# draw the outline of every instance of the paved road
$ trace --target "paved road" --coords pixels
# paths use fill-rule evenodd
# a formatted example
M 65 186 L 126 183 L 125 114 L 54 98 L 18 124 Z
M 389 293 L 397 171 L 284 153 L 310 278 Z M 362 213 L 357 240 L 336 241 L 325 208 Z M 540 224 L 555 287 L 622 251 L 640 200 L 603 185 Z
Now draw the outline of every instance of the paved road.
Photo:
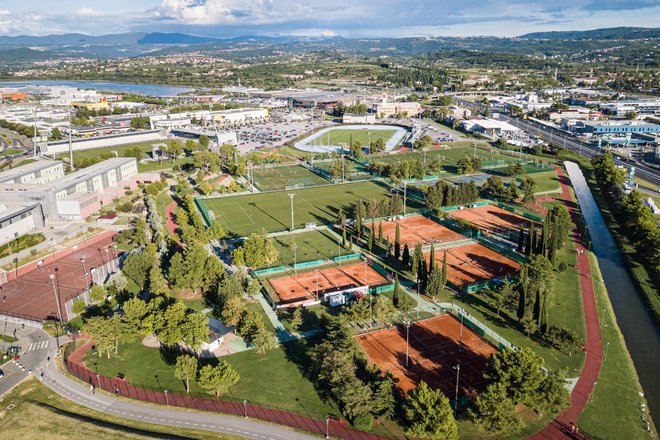
M 2 396 L 23 380 L 30 374 L 30 370 L 34 371 L 44 360 L 47 356 L 51 343 L 48 335 L 45 331 L 38 329 L 27 328 L 22 330 L 23 336 L 19 336 L 19 340 L 16 344 L 22 347 L 20 359 L 18 362 L 9 361 L 0 368 L 4 373 L 4 378 L 0 380 L 0 396 Z
M 540 133 L 540 138 L 589 158 L 593 156 L 601 153 L 600 149 L 596 146 L 580 140 L 565 132 L 534 121 L 525 121 L 502 114 L 500 114 L 500 118 L 532 134 Z M 614 161 L 616 165 L 624 166 L 627 170 L 632 166 L 635 166 L 635 174 L 641 178 L 660 186 L 660 171 L 649 166 L 635 161 L 625 161 L 614 157 Z
M 26 369 L 24 373 L 10 364 L 2 369 L 12 371 L 11 376 L 7 375 L 0 383 L 2 387 L 12 387 L 28 376 L 27 369 L 31 367 L 36 377 L 41 378 L 45 385 L 60 395 L 82 406 L 118 417 L 154 424 L 209 431 L 230 434 L 245 438 L 265 440 L 310 440 L 319 438 L 312 435 L 296 432 L 287 428 L 242 418 L 223 415 L 144 405 L 127 399 L 113 397 L 100 392 L 94 393 L 86 386 L 62 374 L 55 365 L 56 345 L 53 338 L 47 340 L 46 333 L 41 330 L 36 330 L 30 334 L 30 344 L 36 344 L 21 358 Z M 44 341 L 49 342 L 46 348 Z

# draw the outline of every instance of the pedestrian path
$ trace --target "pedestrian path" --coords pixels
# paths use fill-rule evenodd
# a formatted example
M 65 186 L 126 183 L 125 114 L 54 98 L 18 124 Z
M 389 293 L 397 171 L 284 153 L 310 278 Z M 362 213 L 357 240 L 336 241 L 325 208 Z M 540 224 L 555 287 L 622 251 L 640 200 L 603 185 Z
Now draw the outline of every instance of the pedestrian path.
M 275 333 L 280 343 L 288 342 L 294 340 L 298 339 L 298 337 L 289 332 L 282 324 L 277 316 L 276 312 L 272 308 L 262 294 L 256 295 L 259 302 L 267 317 L 275 329 Z
M 602 340 L 593 287 L 590 264 L 585 243 L 579 234 L 573 233 L 572 239 L 578 252 L 578 265 L 581 290 L 587 334 L 584 349 L 586 353 L 586 358 L 584 366 L 571 394 L 571 403 L 567 410 L 562 414 L 556 417 L 547 427 L 533 435 L 530 439 L 537 440 L 562 439 L 571 439 L 576 438 L 573 429 L 591 394 L 599 375 L 602 359 Z M 573 222 L 579 225 L 579 213 L 571 207 L 573 202 L 567 180 L 562 169 L 554 165 L 562 190 L 562 198 L 569 209 Z

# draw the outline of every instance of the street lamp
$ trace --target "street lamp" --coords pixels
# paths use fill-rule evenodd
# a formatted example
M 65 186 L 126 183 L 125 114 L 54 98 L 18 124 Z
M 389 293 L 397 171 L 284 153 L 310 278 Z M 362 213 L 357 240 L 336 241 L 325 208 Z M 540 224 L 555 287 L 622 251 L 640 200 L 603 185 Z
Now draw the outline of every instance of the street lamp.
M 98 386 L 100 390 L 101 389 L 100 376 L 100 374 L 96 374 Z
M 55 274 L 50 274 L 49 277 L 51 280 L 53 288 L 53 292 L 56 300 L 57 311 L 57 315 L 61 326 L 63 324 L 62 320 L 60 302 L 55 282 Z M 56 344 L 59 351 L 59 349 L 58 332 L 56 330 Z
M 463 313 L 461 313 L 460 328 L 459 343 L 458 352 L 460 353 L 462 350 L 462 343 L 463 325 Z
M 458 402 L 459 382 L 460 374 L 460 364 L 455 365 L 457 366 L 451 367 L 457 371 L 456 381 L 455 396 L 455 400 L 454 417 L 456 418 L 457 414 Z
M 243 400 L 244 410 L 245 417 L 246 419 L 248 418 L 247 409 L 247 400 Z
M 51 249 L 51 256 L 53 264 L 55 262 L 54 255 L 54 246 L 55 242 L 53 238 L 50 238 L 50 241 L 49 241 Z
M 327 416 L 325 421 L 326 423 L 326 438 L 329 438 L 329 424 L 330 418 L 328 417 Z
M 166 405 L 169 407 L 168 395 L 168 391 L 166 388 L 164 391 L 166 401 Z
M 411 324 L 410 320 L 404 320 L 403 323 L 406 329 L 406 351 L 405 366 L 408 367 L 409 355 L 409 329 Z
M 295 193 L 289 193 L 291 210 L 291 231 L 295 230 L 294 229 L 294 201 Z
M 606 361 L 608 349 L 610 344 L 610 342 L 607 342 L 605 351 L 603 361 L 604 362 Z

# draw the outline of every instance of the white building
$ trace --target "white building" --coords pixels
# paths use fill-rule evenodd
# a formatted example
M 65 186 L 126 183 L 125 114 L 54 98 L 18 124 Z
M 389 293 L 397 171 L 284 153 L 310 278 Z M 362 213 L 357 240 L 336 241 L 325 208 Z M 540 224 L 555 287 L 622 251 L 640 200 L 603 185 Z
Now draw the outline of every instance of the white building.
M 101 136 L 72 140 L 72 147 L 74 151 L 90 149 L 111 147 L 128 144 L 152 141 L 160 141 L 165 140 L 167 136 L 164 130 L 155 130 L 151 131 L 142 131 Z M 68 152 L 69 148 L 68 140 L 51 142 L 46 145 L 41 146 L 42 153 L 50 155 L 59 153 Z
M 353 114 L 347 113 L 343 115 L 343 124 L 371 124 L 375 123 L 376 119 L 376 115 L 374 113 L 360 114 Z
M 113 158 L 82 169 L 46 184 L 5 183 L 0 185 L 0 203 L 40 203 L 42 207 L 46 221 L 69 221 L 82 220 L 100 210 L 103 205 L 124 194 L 125 190 L 138 185 L 130 178 L 137 174 L 137 163 L 135 158 Z
M 254 122 L 264 122 L 268 117 L 268 109 L 264 108 L 241 108 L 237 109 L 232 109 L 219 111 L 213 113 L 213 119 L 222 125 L 233 125 Z
M 41 204 L 37 203 L 19 204 L 10 204 L 0 203 L 0 244 L 3 244 L 37 229 L 44 228 L 45 222 Z
M 65 173 L 62 161 L 40 161 L 34 162 L 15 168 L 0 172 L 0 184 L 46 184 L 54 181 L 64 176 Z
M 483 119 L 470 119 L 462 121 L 463 128 L 467 131 L 471 131 L 481 133 L 486 136 L 494 138 L 496 136 L 500 136 L 504 134 L 521 131 L 518 128 L 506 122 L 485 118 Z
M 386 118 L 397 115 L 405 115 L 409 117 L 414 117 L 420 115 L 422 111 L 421 105 L 417 102 L 396 102 L 388 103 L 384 98 L 381 103 L 376 104 L 374 111 L 379 118 Z

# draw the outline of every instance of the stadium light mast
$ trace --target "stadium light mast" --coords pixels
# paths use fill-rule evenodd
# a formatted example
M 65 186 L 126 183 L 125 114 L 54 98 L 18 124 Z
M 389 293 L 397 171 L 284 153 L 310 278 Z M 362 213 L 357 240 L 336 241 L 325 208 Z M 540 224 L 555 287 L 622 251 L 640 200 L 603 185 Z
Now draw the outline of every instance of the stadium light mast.
M 403 323 L 406 329 L 406 349 L 405 366 L 408 367 L 409 357 L 409 329 L 411 324 L 410 320 L 404 320 Z
M 404 179 L 403 185 L 404 183 L 404 194 L 403 207 L 403 211 L 404 217 L 406 214 L 407 194 L 407 183 Z
M 295 231 L 294 230 L 294 201 L 295 193 L 289 193 L 291 210 L 291 232 Z
M 455 365 L 457 366 L 451 367 L 457 371 L 456 383 L 455 394 L 455 403 L 454 412 L 454 416 L 455 418 L 457 414 L 458 404 L 458 394 L 459 388 L 460 368 L 460 364 Z
M 71 117 L 71 109 L 69 108 L 67 112 L 68 116 L 68 133 L 69 149 L 70 171 L 75 171 L 75 168 L 73 158 L 72 138 Z

